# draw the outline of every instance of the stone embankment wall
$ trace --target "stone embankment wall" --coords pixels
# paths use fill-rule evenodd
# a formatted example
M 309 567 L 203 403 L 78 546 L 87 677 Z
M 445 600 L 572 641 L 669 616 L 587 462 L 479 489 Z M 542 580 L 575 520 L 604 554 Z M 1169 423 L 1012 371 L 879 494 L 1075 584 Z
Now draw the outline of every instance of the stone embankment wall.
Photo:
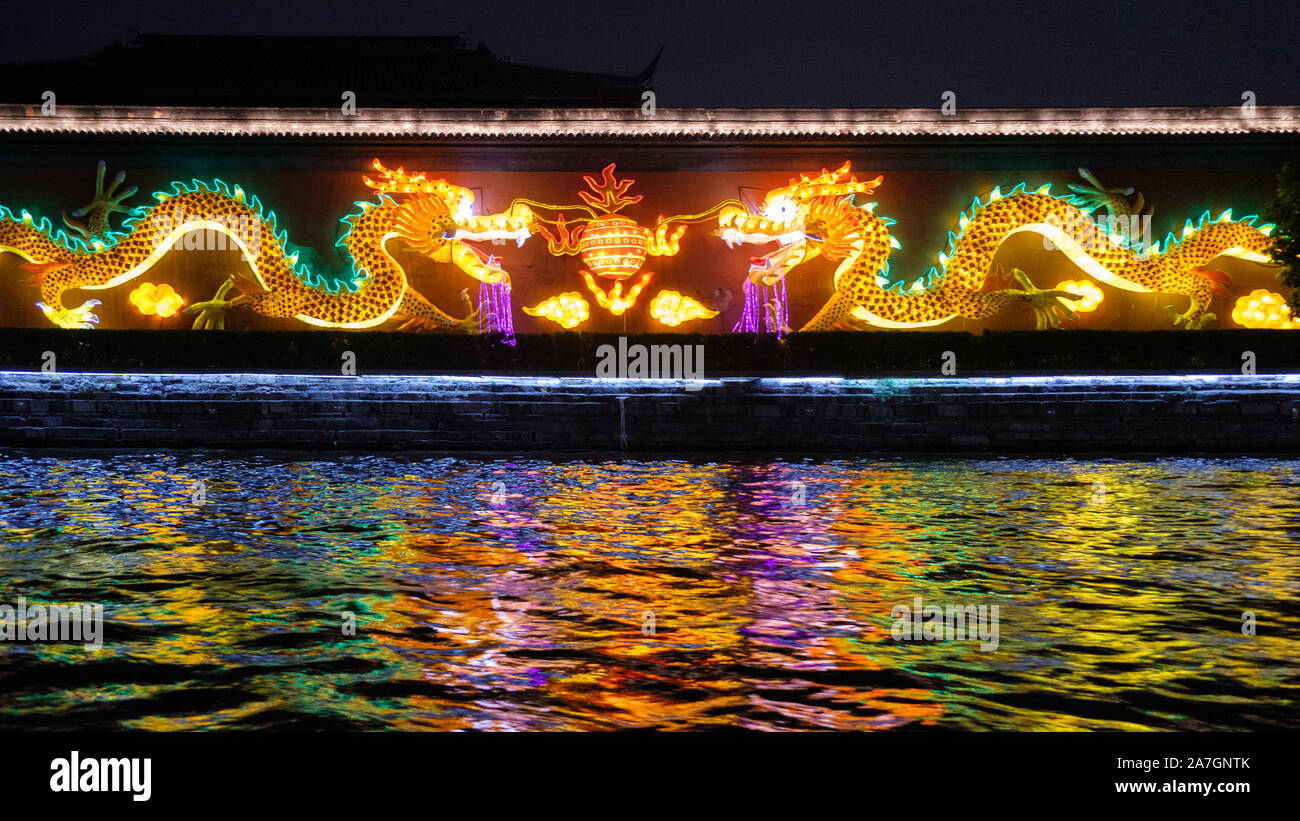
M 7 372 L 0 384 L 0 447 L 161 447 L 476 450 L 488 451 L 567 450 L 810 452 L 1135 452 L 1300 453 L 1300 375 L 1214 376 L 1130 376 L 882 379 L 782 378 L 707 379 L 696 382 L 539 377 L 367 376 L 52 374 Z

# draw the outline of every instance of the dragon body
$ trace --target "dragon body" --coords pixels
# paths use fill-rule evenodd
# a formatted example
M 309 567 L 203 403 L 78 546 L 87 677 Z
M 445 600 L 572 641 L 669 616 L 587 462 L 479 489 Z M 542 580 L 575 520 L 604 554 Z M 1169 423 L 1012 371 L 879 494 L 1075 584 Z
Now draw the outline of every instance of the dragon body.
M 566 229 L 562 212 L 548 233 L 530 208 L 544 205 L 516 199 L 504 213 L 475 215 L 471 191 L 425 174 L 388 169 L 375 160 L 376 178 L 362 178 L 378 197 L 342 220 L 348 228 L 338 243 L 351 261 L 351 272 L 334 278 L 314 273 L 301 262 L 274 214 L 240 188 L 221 181 L 175 183 L 150 206 L 129 209 L 122 204 L 136 189 L 119 190 L 123 174 L 106 186 L 101 162 L 93 201 L 73 213 L 87 218 L 85 225 L 65 217 L 66 230 L 0 207 L 0 251 L 21 255 L 42 300 L 36 304 L 50 321 L 65 328 L 94 327 L 96 298 L 68 308 L 65 292 L 107 290 L 136 279 L 177 248 L 210 248 L 202 238 L 221 238 L 220 248 L 240 250 L 242 261 L 209 299 L 188 306 L 198 328 L 223 328 L 225 311 L 239 310 L 331 328 L 373 328 L 399 317 L 405 326 L 473 332 L 495 325 L 486 312 L 507 313 L 510 278 L 497 260 L 469 244 L 473 241 L 515 239 L 521 246 L 535 228 L 545 235 L 551 253 L 579 253 L 604 276 L 632 277 L 647 254 L 673 255 L 687 224 L 716 215 L 722 238 L 730 245 L 776 243 L 777 249 L 751 262 L 747 286 L 782 286 L 789 272 L 818 255 L 837 262 L 832 295 L 801 331 L 825 330 L 854 320 L 889 329 L 936 326 L 958 317 L 982 320 L 1023 302 L 1035 309 L 1039 327 L 1059 327 L 1080 295 L 1069 290 L 1039 290 L 1022 270 L 1003 273 L 993 265 L 1000 246 L 1018 232 L 1036 233 L 1097 281 L 1126 291 L 1177 294 L 1188 298 L 1188 309 L 1174 317 L 1176 324 L 1198 328 L 1215 316 L 1207 312 L 1215 295 L 1227 296 L 1228 275 L 1209 267 L 1220 255 L 1269 262 L 1271 225 L 1254 226 L 1254 218 L 1208 217 L 1157 244 L 1116 235 L 1092 212 L 1103 208 L 1120 221 L 1149 220 L 1150 209 L 1127 199 L 1133 189 L 1107 189 L 1085 169 L 1080 173 L 1090 184 L 1059 198 L 1046 186 L 1031 192 L 1020 186 L 1005 194 L 996 188 L 963 213 L 936 267 L 907 286 L 889 277 L 890 255 L 900 245 L 889 230 L 894 221 L 875 213 L 875 204 L 854 202 L 882 180 L 858 181 L 848 167 L 801 178 L 769 192 L 758 215 L 732 199 L 699 214 L 662 219 L 650 230 L 613 213 L 640 198 L 625 196 L 631 180 L 616 181 L 610 164 L 601 183 L 587 178 L 595 194 L 582 193 L 587 206 L 543 206 L 591 213 L 580 229 Z M 449 264 L 493 290 L 477 311 L 463 290 L 468 316 L 453 318 L 414 289 L 391 251 L 395 241 L 431 260 Z M 620 280 L 608 294 L 583 272 L 600 304 L 617 316 L 631 306 L 651 275 L 645 271 L 624 296 Z M 660 315 L 677 322 L 709 313 L 675 313 L 660 299 Z M 111 230 L 110 215 L 130 211 L 121 231 Z M 772 326 L 784 330 L 787 313 L 775 305 Z M 575 313 L 560 324 L 573 328 Z
M 194 327 L 221 327 L 226 310 L 250 310 L 268 317 L 295 319 L 311 325 L 338 328 L 371 328 L 400 315 L 410 326 L 473 330 L 482 322 L 476 312 L 459 320 L 439 309 L 411 287 L 402 266 L 391 256 L 388 244 L 397 238 L 434 261 L 451 263 L 482 283 L 509 286 L 509 277 L 496 261 L 466 244 L 466 240 L 511 237 L 521 242 L 529 236 L 533 218 L 525 207 L 508 214 L 477 216 L 468 213 L 473 194 L 443 181 L 387 170 L 376 161 L 383 177 L 366 183 L 380 191 L 376 201 L 360 202 L 361 210 L 343 219 L 349 228 L 338 243 L 352 260 L 352 275 L 334 279 L 312 273 L 289 245 L 287 233 L 278 227 L 276 215 L 239 187 L 216 182 L 174 183 L 170 192 L 155 193 L 156 206 L 137 209 L 119 233 L 106 230 L 102 204 L 90 210 L 92 226 L 101 227 L 102 233 L 73 237 L 31 217 L 0 210 L 0 249 L 23 256 L 43 299 L 38 305 L 51 321 L 63 327 L 93 327 L 95 299 L 71 309 L 63 305 L 66 290 L 108 290 L 138 277 L 194 234 L 222 237 L 221 247 L 239 250 L 245 263 L 219 290 L 215 298 L 186 309 L 201 313 Z M 237 280 L 241 293 L 228 301 L 224 294 Z M 402 203 L 392 197 L 400 191 Z
M 801 331 L 826 330 L 851 317 L 882 328 L 908 328 L 938 325 L 959 317 L 984 319 L 1019 303 L 1029 303 L 1038 314 L 1038 327 L 1059 326 L 1061 318 L 1075 318 L 1067 303 L 1081 298 L 1070 291 L 1038 290 L 1021 270 L 1011 272 L 1020 288 L 1003 287 L 1005 278 L 992 264 L 999 247 L 1014 234 L 1027 231 L 1039 234 L 1095 279 L 1127 291 L 1173 293 L 1188 296 L 1191 305 L 1175 322 L 1196 328 L 1214 316 L 1206 313 L 1214 294 L 1226 295 L 1227 276 L 1206 266 L 1222 254 L 1266 263 L 1271 242 L 1268 226 L 1254 227 L 1252 218 L 1234 221 L 1229 211 L 1213 222 L 1206 216 L 1197 227 L 1188 224 L 1181 238 L 1169 237 L 1163 248 L 1115 240 L 1095 222 L 1088 205 L 1072 196 L 1054 197 L 1047 186 L 1030 193 L 1020 186 L 1004 196 L 997 188 L 983 201 L 977 198 L 968 214 L 963 214 L 939 265 L 907 288 L 888 279 L 889 253 L 899 245 L 888 230 L 893 221 L 874 213 L 875 204 L 855 205 L 853 197 L 878 185 L 879 179 L 865 183 L 848 176 L 848 165 L 835 172 L 802 179 L 768 193 L 761 216 L 730 208 L 718 217 L 722 236 L 729 244 L 778 242 L 779 248 L 751 264 L 750 281 L 771 286 L 795 267 L 820 254 L 841 262 L 834 275 L 834 293 Z

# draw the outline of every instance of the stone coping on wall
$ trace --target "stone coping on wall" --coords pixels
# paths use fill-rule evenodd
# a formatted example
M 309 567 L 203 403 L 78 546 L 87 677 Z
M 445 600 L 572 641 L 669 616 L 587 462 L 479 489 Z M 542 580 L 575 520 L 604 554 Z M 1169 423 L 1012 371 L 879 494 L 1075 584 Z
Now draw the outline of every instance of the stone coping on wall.
M 1240 375 L 1019 376 L 948 378 L 715 378 L 695 380 L 619 380 L 582 377 L 428 376 L 322 376 L 267 374 L 51 374 L 5 372 L 0 377 L 0 446 L 271 448 L 482 451 L 785 452 L 1052 452 L 1300 454 L 1300 374 Z

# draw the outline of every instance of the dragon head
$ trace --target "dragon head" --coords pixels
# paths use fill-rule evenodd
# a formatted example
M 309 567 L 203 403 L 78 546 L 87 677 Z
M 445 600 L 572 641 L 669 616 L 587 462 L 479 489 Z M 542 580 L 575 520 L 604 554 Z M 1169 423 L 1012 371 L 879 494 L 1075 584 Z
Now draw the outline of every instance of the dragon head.
M 785 186 L 769 191 L 759 214 L 753 214 L 734 206 L 723 208 L 718 217 L 719 236 L 729 245 L 778 243 L 778 248 L 764 257 L 753 260 L 750 270 L 751 281 L 770 285 L 780 279 L 790 268 L 821 253 L 832 259 L 842 259 L 848 251 L 850 243 L 861 238 L 850 235 L 842 200 L 855 194 L 871 191 L 881 183 L 882 177 L 860 182 L 850 174 L 850 163 L 846 163 L 834 172 L 823 171 L 817 176 L 802 175 Z
M 474 193 L 468 189 L 440 179 L 431 179 L 423 172 L 405 172 L 403 168 L 389 169 L 377 159 L 372 163 L 378 173 L 376 178 L 362 177 L 366 185 L 382 194 L 405 195 L 396 220 L 398 234 L 413 248 L 428 257 L 441 260 L 449 254 L 456 256 L 464 253 L 466 248 L 458 250 L 453 247 L 465 241 L 514 239 L 520 247 L 528 239 L 534 226 L 534 214 L 525 206 L 517 206 L 509 211 L 495 214 L 474 214 Z

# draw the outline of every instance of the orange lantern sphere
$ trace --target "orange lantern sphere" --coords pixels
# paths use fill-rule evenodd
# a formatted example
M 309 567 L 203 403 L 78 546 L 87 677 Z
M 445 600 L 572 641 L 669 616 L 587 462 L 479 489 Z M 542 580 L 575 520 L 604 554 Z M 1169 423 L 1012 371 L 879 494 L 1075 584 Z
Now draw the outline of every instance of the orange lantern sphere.
M 644 263 L 647 253 L 649 231 L 631 219 L 613 215 L 606 215 L 591 221 L 584 228 L 578 241 L 580 256 L 591 272 L 596 275 L 616 280 L 621 280 L 636 273 Z

